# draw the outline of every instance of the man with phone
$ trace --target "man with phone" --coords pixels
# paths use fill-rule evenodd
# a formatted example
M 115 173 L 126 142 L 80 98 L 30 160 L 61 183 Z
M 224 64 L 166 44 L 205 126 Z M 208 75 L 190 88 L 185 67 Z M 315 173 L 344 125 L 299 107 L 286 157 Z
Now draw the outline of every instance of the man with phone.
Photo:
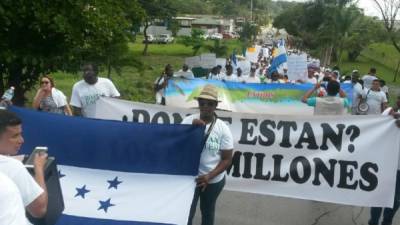
M 6 110 L 0 110 L 0 172 L 9 177 L 15 184 L 20 192 L 23 204 L 25 208 L 32 217 L 39 218 L 45 216 L 47 211 L 48 197 L 45 181 L 44 170 L 47 158 L 47 154 L 44 152 L 38 153 L 34 156 L 33 161 L 35 177 L 32 177 L 24 166 L 21 161 L 20 161 L 9 156 L 16 155 L 24 141 L 22 134 L 22 121 L 13 113 Z M 11 208 L 16 206 L 10 203 L 9 208 Z M 30 224 L 29 223 L 26 219 L 26 224 Z

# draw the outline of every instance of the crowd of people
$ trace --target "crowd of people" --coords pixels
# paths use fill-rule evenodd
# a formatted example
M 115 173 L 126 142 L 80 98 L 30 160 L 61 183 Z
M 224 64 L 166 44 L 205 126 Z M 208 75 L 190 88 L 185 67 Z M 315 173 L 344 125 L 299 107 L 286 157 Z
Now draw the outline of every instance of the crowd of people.
M 263 59 L 257 63 L 252 63 L 249 75 L 243 75 L 241 67 L 234 67 L 228 58 L 224 70 L 220 65 L 213 67 L 204 79 L 248 83 L 307 83 L 312 84 L 313 88 L 307 91 L 301 100 L 310 106 L 314 107 L 314 115 L 344 115 L 350 112 L 354 115 L 392 115 L 398 118 L 400 113 L 400 94 L 397 98 L 395 107 L 388 107 L 389 91 L 384 81 L 377 76 L 376 69 L 372 67 L 367 74 L 361 77 L 358 70 L 354 69 L 350 75 L 342 76 L 338 67 L 322 69 L 314 66 L 308 66 L 307 79 L 302 80 L 290 81 L 286 74 L 279 74 L 276 70 L 269 73 L 267 60 Z M 224 144 L 230 143 L 229 135 L 233 135 L 227 130 L 223 131 L 227 134 L 219 138 L 219 150 L 210 153 L 210 149 L 204 148 L 201 158 L 199 183 L 193 201 L 188 224 L 191 224 L 199 197 L 201 202 L 202 224 L 214 224 L 214 217 L 216 200 L 225 183 L 225 179 L 221 178 L 214 182 L 209 179 L 215 179 L 215 172 L 220 174 L 224 172 L 220 168 L 225 168 L 227 157 L 232 157 L 230 149 L 233 145 L 228 147 Z M 206 125 L 208 130 L 212 128 L 212 119 L 203 116 L 214 111 L 218 104 L 217 94 L 210 94 L 212 88 L 206 85 L 198 99 L 200 114 L 185 119 L 183 123 L 188 123 Z M 391 225 L 394 216 L 400 205 L 400 164 L 396 178 L 395 197 L 393 208 L 371 208 L 369 225 L 378 225 L 383 210 L 382 225 Z M 154 84 L 154 89 L 156 93 L 157 104 L 165 105 L 165 90 L 171 77 L 183 77 L 174 73 L 172 66 L 168 64 L 164 71 Z M 351 85 L 353 89 L 352 104 L 348 100 L 346 94 L 341 88 L 341 83 Z M 210 183 L 209 188 L 202 191 L 204 178 Z M 214 154 L 218 151 L 218 161 L 213 160 L 209 154 Z M 201 168 L 210 165 L 210 161 L 214 162 L 213 166 L 204 171 Z M 184 65 L 185 72 L 194 77 L 193 73 Z M 206 176 L 210 174 L 214 174 L 211 178 Z M 400 128 L 400 123 L 398 119 L 397 124 Z
M 225 66 L 218 65 L 212 68 L 207 76 L 201 78 L 206 79 L 234 82 L 251 83 L 298 83 L 300 84 L 307 83 L 315 86 L 301 100 L 311 106 L 316 108 L 315 115 L 324 115 L 322 107 L 329 107 L 340 106 L 344 110 L 339 110 L 342 115 L 350 113 L 354 115 L 375 115 L 383 113 L 388 106 L 389 93 L 389 89 L 386 85 L 384 80 L 380 79 L 376 74 L 376 68 L 371 67 L 368 73 L 361 77 L 358 70 L 354 69 L 350 75 L 342 76 L 338 67 L 322 69 L 312 65 L 308 67 L 308 71 L 307 78 L 300 80 L 292 81 L 288 79 L 287 75 L 281 74 L 276 70 L 270 73 L 268 64 L 265 58 L 256 63 L 252 63 L 249 74 L 244 75 L 243 70 L 239 67 L 234 68 L 231 61 L 228 58 Z M 194 75 L 187 65 L 183 65 L 183 68 L 176 74 L 169 63 L 164 70 L 154 83 L 154 87 L 156 104 L 166 105 L 165 94 L 169 79 L 173 77 L 183 77 L 189 79 L 193 79 Z M 346 99 L 346 94 L 340 87 L 341 84 L 347 84 L 352 85 L 353 93 L 351 104 Z M 330 97 L 328 90 L 328 86 L 339 86 L 338 93 Z M 319 98 L 305 100 L 313 95 Z M 333 106 L 332 100 L 336 102 Z M 284 69 L 284 74 L 288 71 Z M 315 104 L 317 99 L 319 104 Z
M 341 115 L 346 113 L 349 107 L 355 115 L 376 115 L 380 114 L 397 116 L 400 111 L 400 96 L 398 96 L 395 108 L 388 108 L 388 90 L 383 81 L 378 78 L 375 68 L 371 68 L 369 73 L 360 78 L 359 72 L 355 69 L 350 76 L 341 76 L 339 68 L 329 69 L 322 69 L 314 67 L 309 67 L 307 80 L 290 81 L 285 73 L 281 74 L 277 71 L 268 72 L 269 63 L 267 59 L 261 57 L 259 62 L 251 64 L 249 74 L 244 74 L 241 68 L 233 65 L 232 61 L 228 59 L 225 67 L 219 66 L 213 67 L 204 79 L 249 83 L 311 83 L 314 87 L 306 92 L 301 101 L 315 108 L 314 115 Z M 35 178 L 31 176 L 20 161 L 8 156 L 16 155 L 23 142 L 21 120 L 14 114 L 5 110 L 0 110 L 0 183 L 0 197 L 9 200 L 0 202 L 0 224 L 24 224 L 28 224 L 24 215 L 26 209 L 33 217 L 41 217 L 46 213 L 48 200 L 43 171 L 47 154 L 37 154 L 34 161 Z M 217 88 L 211 85 L 206 85 L 197 97 L 199 112 L 184 119 L 182 123 L 206 126 L 204 140 L 204 147 L 200 157 L 199 175 L 196 179 L 197 185 L 193 199 L 188 224 L 192 223 L 199 199 L 203 225 L 210 225 L 214 224 L 216 201 L 225 184 L 225 171 L 231 163 L 234 146 L 232 134 L 228 126 L 218 118 L 215 112 L 219 101 Z M 89 117 L 94 117 L 96 101 L 102 96 L 119 98 L 120 94 L 113 83 L 109 79 L 98 77 L 98 69 L 96 65 L 90 63 L 83 66 L 83 79 L 73 85 L 71 99 L 69 104 L 65 95 L 56 88 L 55 82 L 49 74 L 40 78 L 40 87 L 35 96 L 32 105 L 35 109 L 46 112 Z M 157 104 L 166 105 L 165 90 L 171 77 L 177 76 L 192 79 L 194 75 L 188 66 L 184 65 L 178 73 L 174 73 L 172 66 L 168 64 L 154 83 Z M 399 206 L 400 183 L 396 183 L 396 189 L 395 206 L 391 209 L 384 209 L 384 225 L 390 224 L 395 213 Z M 340 83 L 350 83 L 353 87 L 353 101 L 351 106 L 345 93 L 340 87 Z M 372 208 L 370 225 L 377 225 L 382 209 Z M 11 202 L 13 207 L 8 207 Z

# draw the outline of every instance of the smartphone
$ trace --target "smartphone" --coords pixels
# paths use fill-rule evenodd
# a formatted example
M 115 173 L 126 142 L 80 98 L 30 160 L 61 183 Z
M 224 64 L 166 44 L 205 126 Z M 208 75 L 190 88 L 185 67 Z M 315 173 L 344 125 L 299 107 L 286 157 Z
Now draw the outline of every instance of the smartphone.
M 42 152 L 47 153 L 48 151 L 48 147 L 42 146 L 37 146 L 32 152 L 29 156 L 29 157 L 26 162 L 25 164 L 28 165 L 33 165 L 33 160 L 36 154 Z

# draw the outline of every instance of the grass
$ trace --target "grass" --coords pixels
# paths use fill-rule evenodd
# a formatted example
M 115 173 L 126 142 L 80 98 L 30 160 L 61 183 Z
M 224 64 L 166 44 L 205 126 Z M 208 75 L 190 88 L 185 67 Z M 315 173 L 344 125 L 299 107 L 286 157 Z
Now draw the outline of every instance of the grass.
M 154 81 L 158 78 L 166 64 L 171 64 L 175 70 L 179 70 L 184 62 L 185 58 L 193 55 L 192 48 L 180 44 L 179 40 L 172 44 L 161 45 L 159 44 L 150 44 L 148 50 L 148 56 L 142 56 L 142 52 L 144 47 L 142 43 L 143 37 L 139 36 L 135 43 L 129 43 L 129 57 L 133 59 L 139 59 L 144 65 L 144 69 L 141 73 L 135 68 L 131 66 L 126 66 L 122 68 L 121 76 L 112 70 L 111 78 L 124 99 L 135 101 L 150 103 L 154 103 L 153 85 Z M 358 69 L 361 75 L 367 73 L 372 66 L 376 67 L 379 75 L 382 79 L 386 80 L 389 85 L 392 97 L 400 93 L 399 81 L 393 83 L 393 78 L 396 67 L 396 61 L 400 59 L 400 55 L 390 44 L 380 43 L 371 45 L 363 51 L 357 62 L 351 62 L 344 60 L 340 66 L 343 74 L 350 74 L 353 69 Z M 73 84 L 81 79 L 81 73 L 76 74 L 66 73 L 61 71 L 52 74 L 56 82 L 57 88 L 63 91 L 69 97 L 71 94 Z M 228 46 L 228 55 L 236 48 L 240 53 L 240 42 L 237 40 L 229 40 L 224 43 Z M 30 105 L 38 87 L 38 86 L 26 94 L 28 100 L 27 105 Z M 105 77 L 105 71 L 101 71 L 100 76 Z M 206 41 L 206 44 L 213 45 L 213 41 Z M 204 53 L 208 51 L 203 49 L 199 53 Z

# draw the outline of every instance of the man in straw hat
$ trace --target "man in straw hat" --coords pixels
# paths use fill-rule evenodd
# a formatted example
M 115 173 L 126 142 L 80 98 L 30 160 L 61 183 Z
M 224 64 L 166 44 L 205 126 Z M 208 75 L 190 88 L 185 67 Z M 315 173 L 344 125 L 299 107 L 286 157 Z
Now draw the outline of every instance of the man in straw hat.
M 200 111 L 200 114 L 195 114 L 185 118 L 182 123 L 187 124 L 199 125 L 206 126 L 204 140 L 204 147 L 201 155 L 199 169 L 199 175 L 196 179 L 197 186 L 195 192 L 189 215 L 188 225 L 191 225 L 196 209 L 197 203 L 200 197 L 200 206 L 202 217 L 202 225 L 213 225 L 214 223 L 216 201 L 225 184 L 225 171 L 230 165 L 232 160 L 233 144 L 233 139 L 232 134 L 228 126 L 221 120 L 217 118 L 215 111 L 219 101 L 218 98 L 218 91 L 216 87 L 212 85 L 205 85 L 197 99 Z

